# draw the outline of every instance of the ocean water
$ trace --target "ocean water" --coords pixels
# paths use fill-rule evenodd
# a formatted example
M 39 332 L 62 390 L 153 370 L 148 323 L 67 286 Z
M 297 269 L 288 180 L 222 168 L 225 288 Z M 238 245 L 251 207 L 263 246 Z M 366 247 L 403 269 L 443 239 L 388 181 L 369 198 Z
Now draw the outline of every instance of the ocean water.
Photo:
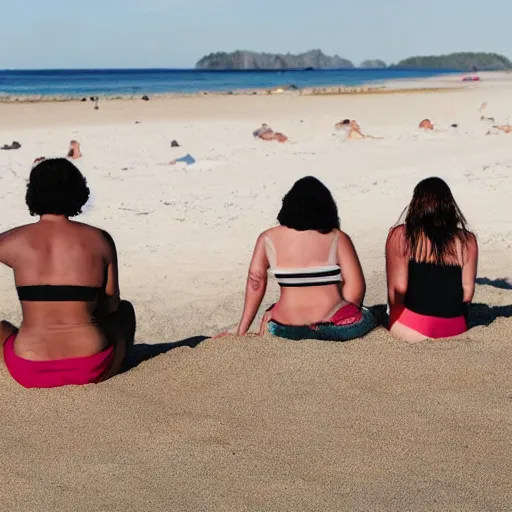
M 293 85 L 299 88 L 314 86 L 351 86 L 396 79 L 421 78 L 450 73 L 445 70 L 401 69 L 353 69 L 329 70 L 235 71 L 173 70 L 169 69 L 114 69 L 108 70 L 0 70 L 0 96 L 17 96 L 32 95 L 72 97 L 93 95 L 104 96 L 174 93 L 195 93 L 203 91 L 232 91 L 244 89 L 257 89 Z

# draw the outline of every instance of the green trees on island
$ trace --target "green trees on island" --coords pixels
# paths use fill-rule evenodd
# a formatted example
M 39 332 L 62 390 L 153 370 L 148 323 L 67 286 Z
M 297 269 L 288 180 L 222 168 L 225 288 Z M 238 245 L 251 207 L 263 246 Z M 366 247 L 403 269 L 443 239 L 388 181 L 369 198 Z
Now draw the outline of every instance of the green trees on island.
M 405 59 L 392 67 L 403 68 L 450 69 L 468 71 L 474 68 L 481 70 L 503 70 L 512 69 L 512 62 L 504 56 L 494 53 L 483 53 L 462 52 L 436 56 L 418 56 Z
M 319 50 L 313 50 L 296 55 L 290 53 L 284 54 L 260 53 L 240 50 L 231 53 L 223 52 L 215 52 L 201 58 L 196 65 L 196 69 L 225 70 L 242 70 L 257 69 L 268 70 L 291 69 L 328 69 L 355 68 L 354 64 L 349 60 L 342 58 L 337 55 L 328 56 Z M 416 56 L 408 58 L 390 66 L 390 68 L 416 68 L 470 71 L 475 68 L 479 70 L 505 70 L 512 69 L 512 62 L 504 56 L 496 53 L 459 52 L 444 55 L 432 56 Z M 386 63 L 378 59 L 362 61 L 360 68 L 387 68 Z

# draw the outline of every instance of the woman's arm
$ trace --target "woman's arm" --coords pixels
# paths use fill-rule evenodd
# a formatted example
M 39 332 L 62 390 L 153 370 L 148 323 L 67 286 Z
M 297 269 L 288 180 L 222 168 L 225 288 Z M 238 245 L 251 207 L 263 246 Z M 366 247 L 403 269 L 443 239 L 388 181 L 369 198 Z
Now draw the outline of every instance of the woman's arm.
M 338 242 L 337 258 L 341 269 L 342 279 L 342 295 L 344 300 L 359 306 L 362 304 L 366 290 L 366 285 L 361 265 L 357 253 L 349 236 L 340 231 Z
M 105 231 L 102 232 L 106 240 L 107 244 L 105 260 L 106 258 L 106 280 L 104 294 L 101 298 L 98 307 L 99 314 L 110 314 L 116 312 L 120 304 L 120 295 L 118 269 L 118 260 L 116 247 L 113 238 Z
M 390 231 L 386 244 L 386 266 L 388 294 L 388 303 L 391 308 L 397 305 L 402 305 L 404 302 L 408 284 L 408 263 L 407 252 L 405 249 L 404 226 L 398 226 Z
M 14 268 L 16 258 L 15 256 L 16 238 L 20 231 L 19 228 L 15 228 L 1 234 L 0 235 L 0 262 L 11 268 Z
M 478 258 L 478 244 L 476 238 L 473 234 L 470 234 L 466 248 L 464 262 L 462 271 L 463 299 L 464 303 L 470 303 L 473 299 L 475 288 L 475 283 L 477 274 Z
M 242 317 L 237 330 L 237 335 L 245 335 L 253 322 L 265 294 L 267 283 L 267 273 L 269 266 L 269 262 L 266 254 L 264 237 L 267 235 L 262 234 L 258 239 L 255 247 L 250 265 L 246 286 L 244 306 Z

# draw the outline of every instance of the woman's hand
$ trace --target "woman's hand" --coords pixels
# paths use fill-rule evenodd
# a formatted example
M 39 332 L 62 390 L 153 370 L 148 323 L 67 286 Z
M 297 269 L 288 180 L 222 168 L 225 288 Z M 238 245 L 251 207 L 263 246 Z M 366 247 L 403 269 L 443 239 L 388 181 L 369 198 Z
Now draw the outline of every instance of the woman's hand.
M 268 324 L 272 319 L 272 309 L 270 309 L 265 312 L 261 320 L 260 328 L 259 333 L 260 336 L 264 336 L 267 333 L 268 329 Z

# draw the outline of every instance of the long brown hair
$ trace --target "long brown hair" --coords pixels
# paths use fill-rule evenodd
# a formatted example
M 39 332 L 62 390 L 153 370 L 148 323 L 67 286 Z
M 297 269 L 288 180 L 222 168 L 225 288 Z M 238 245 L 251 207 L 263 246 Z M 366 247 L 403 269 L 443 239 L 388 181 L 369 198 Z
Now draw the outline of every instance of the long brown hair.
M 406 245 L 411 259 L 422 261 L 426 259 L 431 260 L 437 264 L 444 264 L 449 259 L 458 259 L 456 240 L 460 241 L 464 250 L 471 234 L 467 227 L 467 222 L 456 202 L 448 185 L 441 178 L 432 177 L 423 180 L 416 185 L 411 202 L 404 212 L 405 236 Z M 430 250 L 426 255 L 425 238 L 430 242 Z

